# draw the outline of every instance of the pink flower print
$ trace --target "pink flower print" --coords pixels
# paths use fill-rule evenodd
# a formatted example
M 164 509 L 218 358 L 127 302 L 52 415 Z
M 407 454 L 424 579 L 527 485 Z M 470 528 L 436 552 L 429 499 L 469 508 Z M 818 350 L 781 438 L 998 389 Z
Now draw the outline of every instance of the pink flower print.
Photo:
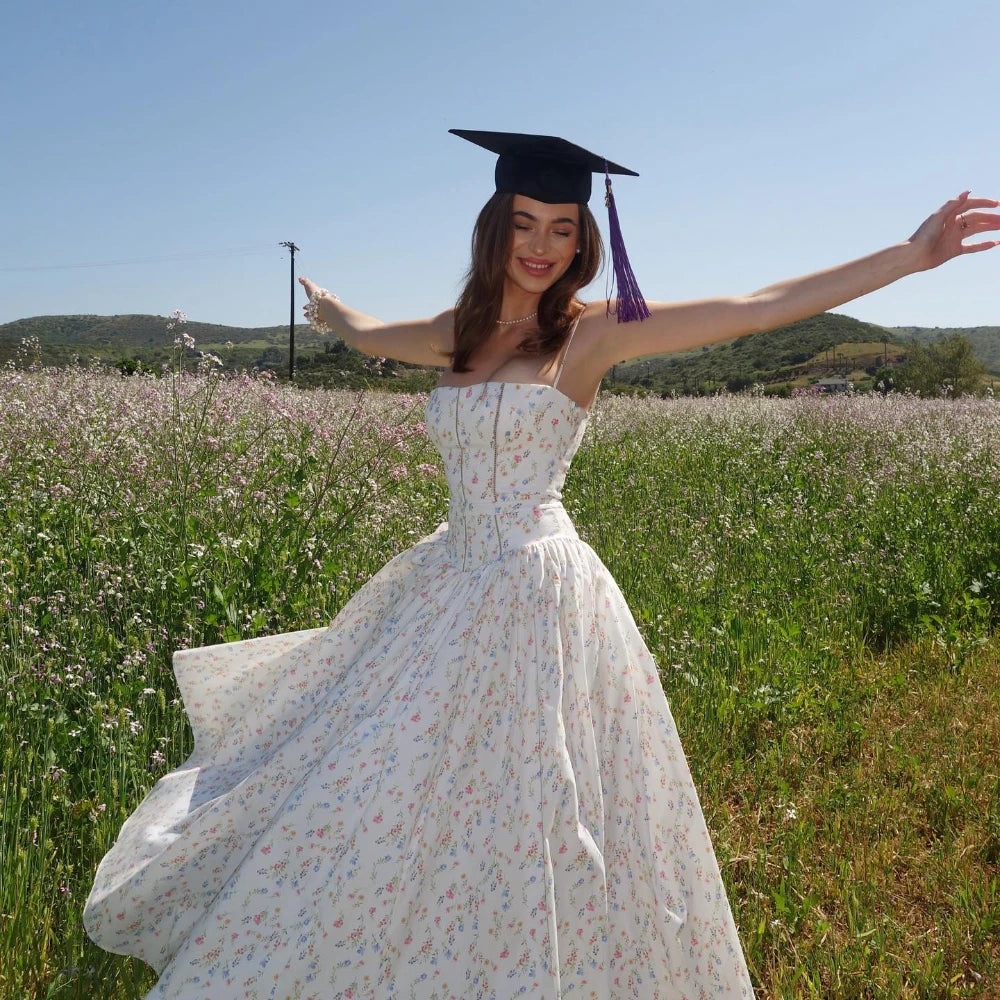
M 208 861 L 197 824 L 150 873 L 126 871 L 132 898 L 117 920 L 113 893 L 102 906 L 102 936 L 125 950 L 148 925 L 169 935 L 173 917 L 160 876 L 168 865 L 174 897 L 213 881 L 218 890 L 182 948 L 172 983 L 185 984 L 226 955 L 220 983 L 233 997 L 261 992 L 260 948 L 286 973 L 281 996 L 309 990 L 306 975 L 325 985 L 324 995 L 360 1000 L 372 993 L 382 960 L 391 955 L 410 988 L 449 997 L 462 992 L 451 976 L 456 966 L 476 967 L 482 995 L 553 996 L 562 970 L 574 996 L 638 995 L 639 981 L 675 984 L 677 993 L 749 1000 L 752 993 L 690 778 L 652 660 L 599 559 L 577 541 L 557 498 L 587 417 L 551 387 L 536 389 L 510 383 L 434 393 L 427 411 L 427 433 L 441 451 L 459 521 L 405 553 L 328 628 L 284 651 L 282 636 L 261 640 L 262 647 L 208 647 L 182 664 L 195 713 L 265 764 L 247 791 L 252 823 L 212 820 L 220 851 Z M 605 805 L 616 839 L 606 873 L 628 908 L 610 907 L 589 853 L 575 835 L 581 820 L 576 801 L 559 795 L 566 735 L 578 741 L 581 715 L 616 739 L 605 749 L 617 777 Z M 322 899 L 328 917 L 285 935 L 286 903 L 300 891 Z M 678 866 L 690 890 L 687 926 L 665 925 L 658 889 L 676 887 Z M 601 788 L 603 753 L 571 761 L 579 788 Z M 482 857 L 493 839 L 490 815 L 510 817 L 491 860 L 491 883 L 483 885 Z M 376 704 L 379 724 L 330 754 L 334 740 L 355 729 L 362 704 L 367 717 Z M 400 843 L 413 844 L 412 877 L 401 875 L 398 901 L 392 857 Z M 335 858 L 327 846 L 348 836 L 359 820 L 370 843 Z M 564 676 L 567 683 L 553 699 L 522 701 L 514 695 Z M 110 854 L 104 884 L 118 882 L 129 856 Z M 538 806 L 553 803 L 549 856 Z M 471 763 L 463 771 L 438 767 L 443 753 Z M 411 744 L 390 732 L 392 719 L 418 736 Z M 547 967 L 555 933 L 561 969 Z M 248 651 L 266 666 L 243 672 Z M 218 803 L 231 803 L 230 787 L 218 786 Z M 664 929 L 679 946 L 663 955 Z M 366 667 L 336 679 L 349 661 Z M 494 653 L 516 669 L 494 670 Z M 574 600 L 559 600 L 565 587 L 574 587 Z M 400 658 L 413 661 L 413 670 L 398 671 Z M 682 816 L 674 807 L 679 795 L 688 803 Z M 138 818 L 155 827 L 160 814 Z M 249 859 L 233 872 L 229 859 Z

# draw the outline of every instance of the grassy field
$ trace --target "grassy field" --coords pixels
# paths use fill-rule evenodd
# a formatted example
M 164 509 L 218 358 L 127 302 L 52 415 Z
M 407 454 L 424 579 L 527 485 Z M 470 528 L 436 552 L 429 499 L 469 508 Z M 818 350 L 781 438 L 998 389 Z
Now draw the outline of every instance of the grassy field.
M 566 489 L 566 507 L 619 581 L 655 654 L 697 781 L 760 997 L 929 998 L 1000 996 L 1000 657 L 995 640 L 1000 590 L 1000 407 L 992 401 L 808 397 L 794 399 L 600 400 Z M 0 371 L 0 680 L 3 835 L 0 841 L 0 998 L 134 998 L 155 981 L 141 965 L 100 952 L 85 939 L 79 916 L 96 864 L 145 790 L 190 751 L 190 736 L 168 666 L 172 649 L 327 623 L 362 580 L 444 517 L 444 478 L 421 425 L 423 398 L 298 391 L 267 379 L 200 374 L 123 378 L 87 369 Z

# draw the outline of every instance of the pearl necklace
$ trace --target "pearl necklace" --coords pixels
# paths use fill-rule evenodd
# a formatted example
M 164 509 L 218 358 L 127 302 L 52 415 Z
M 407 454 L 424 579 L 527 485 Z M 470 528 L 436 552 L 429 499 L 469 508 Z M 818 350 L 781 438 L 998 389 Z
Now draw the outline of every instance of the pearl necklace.
M 517 319 L 507 320 L 498 320 L 497 325 L 509 326 L 518 324 L 532 319 L 537 316 L 537 310 L 526 316 Z

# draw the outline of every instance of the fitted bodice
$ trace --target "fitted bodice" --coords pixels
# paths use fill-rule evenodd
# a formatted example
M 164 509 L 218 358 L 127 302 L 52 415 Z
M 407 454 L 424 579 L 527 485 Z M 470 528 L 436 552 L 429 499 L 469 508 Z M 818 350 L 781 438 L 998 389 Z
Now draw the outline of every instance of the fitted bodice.
M 499 557 L 508 550 L 539 538 L 576 533 L 561 504 L 562 489 L 570 464 L 584 434 L 588 413 L 552 385 L 492 381 L 465 386 L 440 386 L 431 393 L 427 408 L 427 430 L 442 455 L 450 493 L 448 543 L 467 568 Z

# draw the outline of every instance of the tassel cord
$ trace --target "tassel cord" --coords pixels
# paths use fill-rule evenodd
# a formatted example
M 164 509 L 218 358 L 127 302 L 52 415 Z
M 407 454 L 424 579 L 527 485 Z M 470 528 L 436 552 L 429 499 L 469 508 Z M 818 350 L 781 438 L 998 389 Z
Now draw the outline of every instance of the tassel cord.
M 613 275 L 613 284 L 607 295 L 607 315 L 615 313 L 619 323 L 644 320 L 650 316 L 649 310 L 638 284 L 627 255 L 609 174 L 606 170 L 606 196 L 605 200 L 608 211 Z M 611 294 L 617 286 L 617 296 L 614 311 L 611 307 Z

